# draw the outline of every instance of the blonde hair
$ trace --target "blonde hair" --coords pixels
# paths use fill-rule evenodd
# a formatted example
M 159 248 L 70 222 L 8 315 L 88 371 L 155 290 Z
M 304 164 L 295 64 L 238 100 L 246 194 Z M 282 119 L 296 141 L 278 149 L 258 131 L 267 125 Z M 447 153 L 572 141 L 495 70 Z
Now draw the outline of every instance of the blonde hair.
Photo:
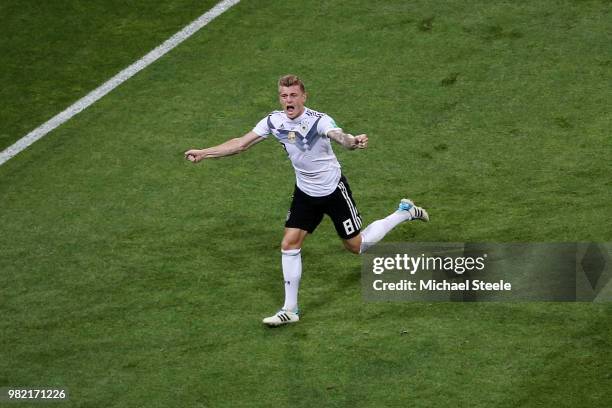
M 289 74 L 281 77 L 278 82 L 278 86 L 281 87 L 290 87 L 295 85 L 299 85 L 300 88 L 303 93 L 305 92 L 305 88 L 304 84 L 300 78 L 298 76 Z

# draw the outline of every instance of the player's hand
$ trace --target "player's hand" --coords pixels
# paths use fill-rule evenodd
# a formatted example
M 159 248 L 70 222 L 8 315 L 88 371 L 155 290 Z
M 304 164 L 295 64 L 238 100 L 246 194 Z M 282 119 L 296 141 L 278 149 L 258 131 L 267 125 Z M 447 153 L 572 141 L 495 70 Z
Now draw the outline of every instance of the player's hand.
M 366 134 L 362 134 L 354 137 L 355 141 L 355 144 L 356 148 L 360 149 L 364 149 L 367 148 L 368 142 L 368 138 Z
M 187 160 L 195 164 L 202 160 L 203 157 L 202 150 L 192 149 L 185 152 L 184 155 Z

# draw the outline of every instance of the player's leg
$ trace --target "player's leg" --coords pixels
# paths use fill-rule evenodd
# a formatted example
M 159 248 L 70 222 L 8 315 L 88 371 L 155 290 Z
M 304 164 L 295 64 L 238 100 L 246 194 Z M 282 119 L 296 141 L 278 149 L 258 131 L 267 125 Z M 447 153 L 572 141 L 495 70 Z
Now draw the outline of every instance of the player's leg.
M 381 240 L 394 228 L 401 223 L 413 220 L 429 221 L 429 217 L 427 211 L 421 207 L 415 206 L 411 200 L 407 199 L 402 199 L 396 211 L 384 218 L 373 222 L 366 227 L 361 233 L 359 239 L 355 239 L 350 243 L 345 243 L 345 245 L 350 245 L 352 252 L 362 253 Z
M 342 176 L 337 188 L 332 195 L 328 196 L 326 204 L 326 212 L 332 220 L 338 235 L 342 240 L 346 249 L 354 253 L 359 253 L 361 238 L 361 231 L 362 221 L 358 210 L 352 195 L 349 184 L 344 176 Z
M 419 219 L 425 221 L 429 219 L 427 212 L 423 209 L 414 205 L 409 199 L 402 199 L 399 206 L 398 210 L 383 219 L 375 221 L 363 230 L 360 230 L 362 222 L 346 178 L 343 175 L 337 188 L 328 200 L 326 211 L 332 219 L 336 228 L 338 234 L 343 241 L 345 248 L 351 252 L 358 254 L 363 252 L 373 245 L 378 242 L 389 232 L 399 224 L 406 221 Z
M 356 254 L 360 254 L 361 252 L 362 237 L 361 232 L 360 234 L 352 238 L 348 239 L 343 239 L 342 241 L 344 245 L 345 248 L 349 251 Z
M 281 242 L 281 251 L 287 251 L 301 248 L 308 232 L 306 230 L 298 228 L 285 228 L 284 234 L 283 238 Z
M 281 310 L 274 315 L 263 319 L 263 323 L 272 326 L 276 326 L 299 321 L 298 302 L 298 293 L 302 272 L 301 249 L 307 234 L 313 232 L 322 220 L 323 214 L 318 207 L 316 201 L 296 188 L 285 225 L 285 230 L 281 246 L 281 260 L 285 289 L 285 301 Z
M 307 235 L 307 231 L 299 228 L 285 228 L 284 236 L 281 245 L 281 259 L 282 269 L 285 286 L 285 300 L 282 309 L 285 310 L 295 312 L 298 310 L 298 293 L 302 272 L 301 249 L 303 243 Z

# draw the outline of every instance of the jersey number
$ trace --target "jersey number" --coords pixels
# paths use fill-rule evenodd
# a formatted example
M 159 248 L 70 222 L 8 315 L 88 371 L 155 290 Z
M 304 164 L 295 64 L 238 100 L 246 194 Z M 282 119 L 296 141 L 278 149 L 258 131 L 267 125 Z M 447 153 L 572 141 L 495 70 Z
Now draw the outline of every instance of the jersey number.
M 343 222 L 344 230 L 345 228 L 345 233 L 348 235 L 352 234 L 355 230 L 351 219 L 348 219 Z

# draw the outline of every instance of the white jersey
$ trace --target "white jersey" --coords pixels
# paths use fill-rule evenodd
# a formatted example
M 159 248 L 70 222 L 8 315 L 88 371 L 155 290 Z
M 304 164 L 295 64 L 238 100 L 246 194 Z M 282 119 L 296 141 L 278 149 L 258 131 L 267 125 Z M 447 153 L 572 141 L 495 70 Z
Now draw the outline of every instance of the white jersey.
M 327 136 L 328 132 L 340 129 L 331 117 L 305 107 L 303 114 L 294 119 L 289 119 L 283 111 L 274 111 L 258 123 L 253 130 L 259 136 L 266 137 L 272 133 L 284 147 L 295 170 L 297 187 L 305 193 L 311 196 L 318 197 L 329 195 L 336 189 L 341 176 L 340 165 L 332 149 L 330 140 Z

